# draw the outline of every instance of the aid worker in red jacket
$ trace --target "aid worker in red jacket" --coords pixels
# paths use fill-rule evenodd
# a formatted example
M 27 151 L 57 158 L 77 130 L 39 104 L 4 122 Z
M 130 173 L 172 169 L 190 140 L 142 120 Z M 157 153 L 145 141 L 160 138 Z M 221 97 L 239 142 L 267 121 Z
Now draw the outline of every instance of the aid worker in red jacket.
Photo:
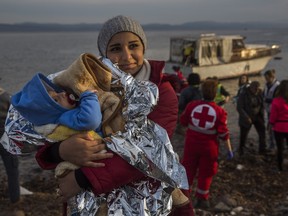
M 215 103 L 214 101 L 217 91 L 217 83 L 212 80 L 207 80 L 202 85 L 203 100 L 194 101 L 189 103 L 179 119 L 182 125 L 187 126 L 183 159 L 182 163 L 186 170 L 188 178 L 190 189 L 192 188 L 194 178 L 197 178 L 196 199 L 194 206 L 196 208 L 203 208 L 201 209 L 209 208 L 209 203 L 208 199 L 209 195 L 209 189 L 212 182 L 213 176 L 217 173 L 218 163 L 217 164 L 219 149 L 219 139 L 224 141 L 228 150 L 228 157 L 230 160 L 233 156 L 229 135 L 229 131 L 227 127 L 227 115 L 226 111 Z

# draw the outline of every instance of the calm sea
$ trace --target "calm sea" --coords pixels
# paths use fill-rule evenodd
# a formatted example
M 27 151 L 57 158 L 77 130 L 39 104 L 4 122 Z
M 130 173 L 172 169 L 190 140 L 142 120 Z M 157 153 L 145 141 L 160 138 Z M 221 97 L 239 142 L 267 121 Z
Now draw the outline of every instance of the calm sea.
M 41 72 L 48 75 L 49 74 L 67 68 L 82 52 L 89 52 L 98 56 L 96 41 L 99 32 L 56 32 L 50 33 L 0 33 L 0 86 L 12 93 L 17 91 L 37 72 Z M 149 59 L 168 60 L 169 56 L 169 38 L 175 36 L 180 36 L 197 35 L 203 33 L 230 34 L 240 34 L 246 36 L 246 42 L 252 43 L 273 44 L 280 44 L 282 51 L 279 55 L 282 59 L 280 60 L 272 60 L 264 70 L 272 68 L 276 69 L 278 80 L 288 79 L 288 30 L 281 29 L 266 30 L 237 30 L 189 31 L 147 31 L 148 45 L 146 56 Z

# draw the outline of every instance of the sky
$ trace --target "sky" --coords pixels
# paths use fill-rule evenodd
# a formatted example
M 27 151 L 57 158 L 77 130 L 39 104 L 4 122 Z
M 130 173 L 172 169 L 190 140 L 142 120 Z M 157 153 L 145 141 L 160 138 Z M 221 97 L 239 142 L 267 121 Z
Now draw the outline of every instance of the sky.
M 142 24 L 159 23 L 176 24 L 180 24 L 188 22 L 203 21 L 228 22 L 288 22 L 288 0 L 1 0 L 0 5 L 0 23 L 9 23 L 9 24 L 26 22 L 49 23 L 74 24 L 77 23 L 102 23 L 110 18 L 120 14 L 132 17 L 137 20 Z

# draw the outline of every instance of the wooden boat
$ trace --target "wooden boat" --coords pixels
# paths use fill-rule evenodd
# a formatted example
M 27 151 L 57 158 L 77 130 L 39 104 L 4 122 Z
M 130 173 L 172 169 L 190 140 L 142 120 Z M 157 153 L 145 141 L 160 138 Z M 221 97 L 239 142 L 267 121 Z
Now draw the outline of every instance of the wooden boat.
M 272 57 L 281 52 L 279 45 L 249 44 L 244 44 L 245 37 L 240 35 L 217 35 L 213 33 L 211 34 L 202 34 L 199 38 L 183 37 L 171 38 L 170 43 L 170 50 L 169 61 L 167 62 L 165 71 L 168 73 L 172 70 L 172 66 L 180 66 L 182 72 L 187 77 L 192 71 L 199 74 L 202 80 L 208 77 L 216 76 L 220 79 L 224 79 L 238 77 L 243 74 L 253 75 L 258 74 L 261 72 L 272 58 Z

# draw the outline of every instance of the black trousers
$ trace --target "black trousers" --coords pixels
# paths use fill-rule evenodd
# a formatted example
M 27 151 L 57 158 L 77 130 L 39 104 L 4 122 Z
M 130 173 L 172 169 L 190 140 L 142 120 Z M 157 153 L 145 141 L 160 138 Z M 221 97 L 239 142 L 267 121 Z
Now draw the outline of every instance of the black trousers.
M 240 126 L 240 152 L 242 151 L 243 153 L 243 149 L 245 146 L 248 135 L 249 132 L 252 126 L 253 124 L 258 134 L 259 140 L 259 153 L 264 152 L 266 149 L 266 136 L 265 125 L 264 121 L 259 120 L 255 120 L 249 127 Z
M 15 203 L 15 202 L 19 201 L 20 197 L 20 193 L 19 176 L 18 163 L 19 165 L 18 158 L 16 155 L 13 155 L 6 151 L 2 145 L 1 143 L 0 145 L 0 153 L 4 164 L 8 179 L 8 186 L 9 196 L 11 203 Z
M 285 133 L 274 131 L 275 141 L 276 139 L 277 151 L 277 157 L 278 167 L 281 172 L 283 169 L 283 159 L 284 143 L 285 138 L 286 140 L 286 144 L 288 141 L 288 133 Z

